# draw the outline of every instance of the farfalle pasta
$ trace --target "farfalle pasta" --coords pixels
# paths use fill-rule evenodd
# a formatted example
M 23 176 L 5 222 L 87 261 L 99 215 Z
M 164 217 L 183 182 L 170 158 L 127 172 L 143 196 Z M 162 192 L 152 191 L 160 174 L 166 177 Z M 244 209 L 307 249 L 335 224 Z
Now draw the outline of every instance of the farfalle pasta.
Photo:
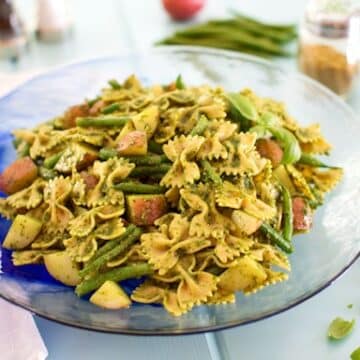
M 13 132 L 19 158 L 0 175 L 1 189 L 9 196 L 0 199 L 0 214 L 13 221 L 2 247 L 12 250 L 13 265 L 43 264 L 52 276 L 66 285 L 74 286 L 78 297 L 93 292 L 90 301 L 105 308 L 119 308 L 127 306 L 133 301 L 146 304 L 162 304 L 171 315 L 179 316 L 189 311 L 195 306 L 225 304 L 235 302 L 237 291 L 249 296 L 265 287 L 286 280 L 291 269 L 288 255 L 293 249 L 293 234 L 310 231 L 313 211 L 324 202 L 325 196 L 341 179 L 342 169 L 324 164 L 313 154 L 328 154 L 332 147 L 322 135 L 318 124 L 301 127 L 287 112 L 284 103 L 262 97 L 247 88 L 236 94 L 208 86 L 184 86 L 183 82 L 144 87 L 133 74 L 122 83 L 112 79 L 95 99 L 71 107 L 54 119 L 33 129 L 18 129 Z M 140 284 L 128 295 L 121 289 L 121 281 L 133 278 L 141 279 Z

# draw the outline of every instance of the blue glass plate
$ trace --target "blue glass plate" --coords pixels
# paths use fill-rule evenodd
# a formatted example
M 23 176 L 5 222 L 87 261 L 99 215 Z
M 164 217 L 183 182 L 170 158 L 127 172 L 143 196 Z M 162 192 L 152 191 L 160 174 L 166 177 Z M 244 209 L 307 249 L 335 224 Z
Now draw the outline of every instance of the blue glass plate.
M 129 334 L 144 334 L 148 335 L 193 333 L 221 329 L 256 321 L 279 313 L 296 305 L 318 293 L 344 272 L 359 257 L 360 245 L 360 223 L 359 219 L 360 198 L 360 124 L 353 113 L 344 102 L 320 85 L 298 74 L 288 74 L 267 62 L 248 56 L 222 51 L 184 47 L 173 47 L 117 57 L 100 59 L 67 66 L 34 78 L 0 100 L 0 171 L 15 158 L 11 145 L 11 129 L 32 126 L 62 113 L 66 107 L 82 101 L 85 97 L 93 98 L 109 78 L 123 79 L 131 73 L 136 73 L 145 84 L 168 83 L 181 73 L 185 81 L 194 85 L 204 84 L 219 85 L 229 90 L 238 90 L 248 86 L 261 96 L 273 97 L 285 102 L 291 114 L 303 125 L 319 121 L 326 137 L 335 148 L 328 162 L 342 166 L 345 170 L 344 181 L 327 197 L 325 205 L 316 214 L 313 228 L 310 234 L 295 237 L 295 251 L 291 258 L 292 270 L 289 281 L 267 288 L 252 296 L 246 297 L 239 293 L 235 305 L 201 306 L 179 318 L 172 317 L 162 307 L 136 304 L 128 309 L 117 311 L 103 310 L 74 295 L 73 289 L 65 287 L 51 279 L 42 266 L 12 267 L 8 251 L 1 250 L 2 269 L 0 273 L 0 296 L 41 316 L 62 323 L 92 330 Z M 0 225 L 0 240 L 4 235 L 9 225 L 7 221 L 1 220 Z M 126 287 L 131 288 L 135 283 L 127 282 Z

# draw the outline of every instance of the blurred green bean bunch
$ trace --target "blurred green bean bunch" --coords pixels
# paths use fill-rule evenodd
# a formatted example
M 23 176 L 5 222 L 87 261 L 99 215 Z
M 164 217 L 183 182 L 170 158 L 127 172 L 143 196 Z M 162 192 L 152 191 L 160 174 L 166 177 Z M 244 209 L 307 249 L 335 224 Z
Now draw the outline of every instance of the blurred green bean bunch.
M 228 19 L 212 20 L 192 26 L 186 28 L 173 34 L 173 35 L 158 42 L 157 45 L 184 45 L 203 46 L 238 51 L 267 58 L 273 56 L 292 56 L 293 54 L 287 48 L 287 44 L 294 40 L 297 36 L 296 25 L 287 25 L 267 24 L 238 13 L 233 13 L 233 17 Z

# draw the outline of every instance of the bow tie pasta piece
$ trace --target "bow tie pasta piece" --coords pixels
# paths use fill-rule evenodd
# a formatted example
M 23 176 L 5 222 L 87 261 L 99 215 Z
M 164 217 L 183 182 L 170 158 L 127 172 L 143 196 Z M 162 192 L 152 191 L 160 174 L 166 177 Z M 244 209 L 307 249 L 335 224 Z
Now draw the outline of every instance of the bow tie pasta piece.
M 214 249 L 214 253 L 217 258 L 223 263 L 229 262 L 233 260 L 242 254 L 246 253 L 253 245 L 254 241 L 252 238 L 240 237 L 229 234 L 226 234 L 225 236 L 216 240 L 216 244 Z
M 164 154 L 174 163 L 170 169 L 161 180 L 160 184 L 169 187 L 182 187 L 187 184 L 191 184 L 200 178 L 200 170 L 195 160 L 196 155 L 204 141 L 204 137 L 194 136 L 188 136 L 186 137 L 182 135 L 169 142 L 163 146 Z
M 137 302 L 144 303 L 161 303 L 163 300 L 165 293 L 165 288 L 160 286 L 155 282 L 150 280 L 146 280 L 143 284 L 140 285 L 133 291 L 131 295 L 131 299 Z
M 124 212 L 125 199 L 122 192 L 114 189 L 112 187 L 115 183 L 124 180 L 131 172 L 135 168 L 135 164 L 133 164 L 124 159 L 111 158 L 104 162 L 96 161 L 95 162 L 91 172 L 99 179 L 95 187 L 88 192 L 87 197 L 87 203 L 90 207 L 109 204 L 122 206 Z
M 64 245 L 69 255 L 74 261 L 79 262 L 86 262 L 90 260 L 98 249 L 98 245 L 96 240 L 94 236 L 91 234 L 85 237 L 72 237 L 64 240 Z
M 94 229 L 96 225 L 95 215 L 95 211 L 93 210 L 87 211 L 84 209 L 83 213 L 78 216 L 69 222 L 69 231 L 71 235 L 72 236 L 83 237 L 89 235 Z
M 229 121 L 219 120 L 213 120 L 210 124 L 204 133 L 205 141 L 202 145 L 199 151 L 198 156 L 199 159 L 207 159 L 211 160 L 216 159 L 226 159 L 228 156 L 228 151 L 226 147 L 223 142 L 232 136 L 237 129 L 237 125 Z
M 56 147 L 61 143 L 63 139 L 58 136 L 53 136 L 55 135 L 52 127 L 48 125 L 42 125 L 38 127 L 36 135 L 34 140 L 30 149 L 30 154 L 31 158 L 35 159 L 36 157 L 41 156 L 45 157 L 48 153 L 48 152 Z
M 215 196 L 216 204 L 221 207 L 224 207 L 236 209 L 240 209 L 241 207 L 244 196 L 244 194 L 239 187 L 234 185 L 231 183 L 227 181 L 225 181 L 222 186 L 219 187 L 215 189 Z
M 301 172 L 296 168 L 292 165 L 286 165 L 286 168 L 294 186 L 299 193 L 304 195 L 304 196 L 310 200 L 315 201 L 316 201 L 316 198 L 310 186 Z
M 44 221 L 49 223 L 49 230 L 53 233 L 59 232 L 63 232 L 67 227 L 70 221 L 74 217 L 72 213 L 64 204 L 70 195 L 72 189 L 71 180 L 68 178 L 59 177 L 52 180 L 50 180 L 44 190 L 44 200 L 47 205 L 48 203 L 48 208 L 44 214 Z
M 36 179 L 30 186 L 26 188 L 7 197 L 6 201 L 9 206 L 15 209 L 32 209 L 38 207 L 42 203 L 43 199 L 43 191 L 45 186 L 45 182 L 41 179 Z
M 314 184 L 320 192 L 325 193 L 331 191 L 338 183 L 341 179 L 343 175 L 343 170 L 339 168 L 328 169 L 326 170 L 316 168 L 309 166 L 303 166 L 299 168 L 299 169 L 310 184 Z
M 12 254 L 12 260 L 14 265 L 17 266 L 32 264 L 38 264 L 42 262 L 43 260 L 43 256 L 49 254 L 57 252 L 59 250 L 26 250 L 22 251 L 14 251 Z
M 204 271 L 200 271 L 194 272 L 184 269 L 179 263 L 177 266 L 177 271 L 181 274 L 182 278 L 178 286 L 177 291 L 178 302 L 179 302 L 181 308 L 185 308 L 189 310 L 192 307 L 206 301 L 213 294 L 217 287 L 217 283 L 218 281 L 217 277 L 211 274 Z
M 291 271 L 291 266 L 289 260 L 286 255 L 284 255 L 280 250 L 270 245 L 257 242 L 248 254 L 252 258 L 256 260 L 270 266 L 276 266 L 284 270 Z
M 190 228 L 189 232 L 191 236 L 203 236 L 207 237 L 211 236 L 216 238 L 223 236 L 227 229 L 234 230 L 235 226 L 229 218 L 217 210 L 215 203 L 215 198 L 212 189 L 206 186 L 200 186 L 195 190 L 188 188 L 180 190 L 181 197 L 188 205 L 192 211 L 200 213 L 192 216 L 190 223 Z
M 116 218 L 103 223 L 97 227 L 94 233 L 95 237 L 99 239 L 106 240 L 110 240 L 116 238 L 120 236 L 124 233 L 126 229 L 123 222 L 120 218 Z
M 31 245 L 32 250 L 33 249 L 48 249 L 52 247 L 59 248 L 61 248 L 63 239 L 63 235 L 61 234 L 52 234 L 47 231 L 47 227 L 45 224 L 45 229 L 43 229 L 39 235 Z

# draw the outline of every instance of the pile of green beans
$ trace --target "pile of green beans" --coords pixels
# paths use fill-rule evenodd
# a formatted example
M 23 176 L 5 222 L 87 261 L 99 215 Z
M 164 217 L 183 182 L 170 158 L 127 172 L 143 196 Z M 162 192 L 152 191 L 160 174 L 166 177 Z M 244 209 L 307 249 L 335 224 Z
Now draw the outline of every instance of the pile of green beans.
M 156 44 L 163 45 L 187 45 L 202 46 L 239 51 L 263 57 L 278 56 L 289 56 L 293 54 L 288 51 L 285 46 L 290 42 L 295 39 L 297 35 L 295 25 L 281 25 L 267 24 L 235 12 L 233 17 L 228 19 L 214 20 L 188 27 L 180 31 L 176 32 L 171 36 L 160 41 Z

